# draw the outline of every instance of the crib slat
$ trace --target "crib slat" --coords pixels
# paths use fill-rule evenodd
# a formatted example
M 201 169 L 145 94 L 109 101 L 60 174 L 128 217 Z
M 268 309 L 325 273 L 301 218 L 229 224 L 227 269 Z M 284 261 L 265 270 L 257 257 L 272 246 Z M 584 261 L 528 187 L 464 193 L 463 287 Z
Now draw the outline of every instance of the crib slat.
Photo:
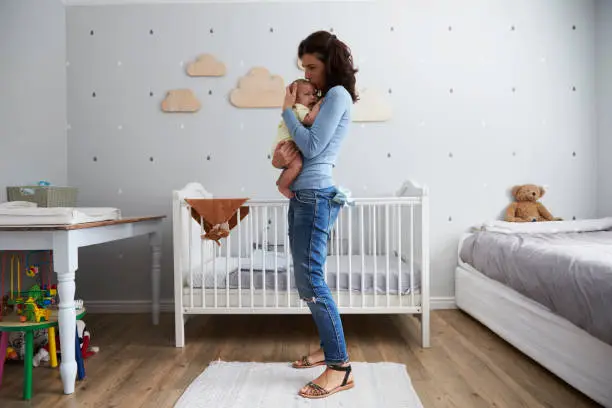
M 254 269 L 254 251 L 249 244 L 250 250 L 250 300 L 251 308 L 255 307 L 254 306 L 254 280 L 253 276 L 254 272 L 253 267 Z M 253 211 L 253 216 L 249 222 L 249 228 L 250 236 L 249 243 L 254 242 L 255 237 L 254 236 L 254 230 L 255 226 L 253 224 L 255 220 L 256 212 L 257 211 Z
M 398 290 L 399 302 L 400 308 L 402 305 L 403 296 L 402 287 L 402 251 L 401 228 L 402 210 L 402 206 L 398 204 L 397 209 L 397 229 L 398 233 L 397 240 L 397 246 L 398 252 L 397 256 L 398 262 Z
M 279 307 L 278 284 L 278 242 L 277 219 L 278 221 L 277 214 L 277 208 L 275 205 L 273 209 L 274 219 L 274 254 L 275 286 L 275 307 L 277 308 Z
M 348 260 L 349 266 L 348 268 L 349 272 L 348 285 L 349 303 L 349 307 L 353 308 L 352 301 L 352 209 L 349 205 L 348 210 Z
M 192 255 L 191 251 L 193 246 L 192 240 L 193 232 L 193 222 L 190 217 L 189 222 L 189 235 L 188 242 L 189 240 L 188 255 L 188 260 L 189 258 L 188 264 L 190 279 L 190 288 L 189 292 L 190 298 L 190 305 L 193 309 L 193 274 Z M 189 213 L 191 215 L 191 207 L 187 206 Z
M 263 300 L 263 306 L 266 307 L 266 266 L 267 244 L 268 244 L 267 237 L 267 233 L 263 232 L 267 230 L 267 211 L 268 207 L 267 205 L 263 208 L 264 214 L 262 218 L 262 230 L 261 228 L 262 236 L 262 247 L 263 251 L 262 252 L 263 256 L 262 269 L 262 278 Z
M 238 261 L 237 259 L 238 265 L 238 302 L 239 308 L 242 308 L 242 295 L 241 278 L 242 274 L 241 267 L 241 252 L 242 242 L 241 235 L 242 237 L 241 218 L 241 210 L 242 209 L 238 208 L 237 215 L 237 223 L 238 245 Z
M 341 302 L 340 293 L 340 239 L 341 219 L 341 215 L 339 212 L 337 221 L 336 242 L 336 281 L 337 299 L 338 307 L 341 307 L 340 300 Z
M 377 229 L 377 213 L 376 208 L 372 205 L 373 211 L 373 231 L 372 235 L 373 245 L 373 249 L 374 271 L 374 297 L 373 295 L 374 301 L 374 307 L 378 307 L 377 300 L 377 285 L 378 281 L 377 264 L 377 234 L 378 236 Z
M 365 277 L 364 273 L 365 267 L 365 231 L 364 226 L 365 228 L 364 221 L 364 206 L 362 205 L 358 208 L 360 208 L 360 232 L 361 230 L 360 236 L 361 244 L 360 248 L 361 256 L 361 298 L 362 302 L 361 303 L 362 307 L 365 307 Z
M 372 239 L 373 235 L 374 227 L 374 222 L 373 207 L 372 205 L 368 205 L 368 217 L 369 227 L 370 237 L 368 241 L 369 241 L 369 255 L 374 255 L 374 240 Z
M 226 307 L 230 307 L 230 288 L 229 267 L 229 262 L 231 250 L 231 235 L 232 234 L 228 235 L 226 241 L 227 241 L 226 252 L 225 257 L 226 255 L 226 285 L 225 283 L 226 289 Z
M 284 211 L 284 231 L 286 231 L 284 238 L 285 262 L 286 267 L 287 285 L 287 306 L 290 307 L 291 303 L 291 295 L 290 274 L 291 276 L 290 269 L 289 248 L 288 225 L 288 206 L 283 206 Z
M 200 217 L 200 249 L 201 277 L 202 281 L 201 285 L 202 289 L 201 288 L 202 294 L 202 303 L 203 307 L 206 305 L 205 300 L 205 281 L 207 265 L 205 261 L 205 241 L 201 237 L 204 232 L 203 224 L 203 218 L 201 215 Z M 193 287 L 191 287 L 189 292 L 193 292 Z M 191 252 L 191 245 L 190 250 Z M 191 260 L 191 255 L 190 258 Z
M 414 207 L 411 203 L 410 208 L 410 279 L 411 301 L 411 305 L 413 306 L 415 305 L 414 294 Z
M 214 307 L 217 308 L 218 306 L 218 287 L 216 262 L 217 260 L 217 252 L 216 248 L 213 247 L 212 251 L 213 255 L 212 264 L 213 273 L 214 281 Z
M 389 240 L 389 205 L 385 203 L 385 230 L 386 258 L 385 256 L 386 262 L 386 293 L 387 307 L 391 306 L 390 305 L 389 283 L 390 273 L 390 260 L 389 253 L 390 249 Z

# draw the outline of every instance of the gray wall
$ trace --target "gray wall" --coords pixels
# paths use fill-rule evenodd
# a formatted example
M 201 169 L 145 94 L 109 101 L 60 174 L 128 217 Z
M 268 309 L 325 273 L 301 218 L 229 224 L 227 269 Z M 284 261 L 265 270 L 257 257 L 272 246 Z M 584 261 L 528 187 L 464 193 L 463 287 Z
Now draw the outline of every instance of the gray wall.
M 69 183 L 80 188 L 82 205 L 119 206 L 125 215 L 171 214 L 171 191 L 197 180 L 216 196 L 280 197 L 275 188 L 276 173 L 266 157 L 280 117 L 278 109 L 259 110 L 237 109 L 228 103 L 228 94 L 251 67 L 262 65 L 288 82 L 300 75 L 294 59 L 298 42 L 315 29 L 331 29 L 351 46 L 360 70 L 359 86 L 380 89 L 393 107 L 394 117 L 387 123 L 354 124 L 335 169 L 336 181 L 360 196 L 391 195 L 407 177 L 431 188 L 432 296 L 453 297 L 453 277 L 459 235 L 472 224 L 499 216 L 509 203 L 508 190 L 517 183 L 537 183 L 549 187 L 543 202 L 556 215 L 567 219 L 596 216 L 597 149 L 594 69 L 594 2 L 573 0 L 523 1 L 490 0 L 414 2 L 384 0 L 371 3 L 315 3 L 311 5 L 270 3 L 80 7 L 67 7 Z M 91 300 L 145 300 L 150 298 L 148 243 L 134 240 L 82 250 L 78 286 L 83 298 Z M 166 114 L 159 109 L 167 89 L 190 87 L 203 104 L 197 114 Z M 227 65 L 227 76 L 220 78 L 189 78 L 182 66 L 204 52 L 213 53 Z M 172 266 L 170 219 L 165 223 L 162 298 L 172 299 Z M 347 18 L 349 8 L 356 16 Z
M 66 110 L 66 21 L 65 8 L 60 0 L 0 0 L 0 202 L 6 201 L 6 186 L 27 184 L 47 180 L 57 185 L 65 185 L 67 181 Z
M 596 73 L 598 118 L 599 158 L 599 182 L 598 215 L 603 216 L 612 216 L 612 162 L 609 157 L 612 152 L 612 27 L 612 0 L 598 0 L 596 4 Z

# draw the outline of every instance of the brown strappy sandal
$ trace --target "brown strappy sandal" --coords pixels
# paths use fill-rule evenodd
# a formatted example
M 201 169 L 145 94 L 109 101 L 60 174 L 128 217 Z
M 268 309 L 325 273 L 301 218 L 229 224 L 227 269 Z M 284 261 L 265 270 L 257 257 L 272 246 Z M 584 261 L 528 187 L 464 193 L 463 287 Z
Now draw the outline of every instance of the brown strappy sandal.
M 336 365 L 327 366 L 333 370 L 340 371 L 346 371 L 342 384 L 340 386 L 336 387 L 329 391 L 322 387 L 310 381 L 307 385 L 313 393 L 311 394 L 305 393 L 301 391 L 298 393 L 303 397 L 313 399 L 325 398 L 336 393 L 341 391 L 350 389 L 354 387 L 354 381 L 347 382 L 347 381 L 352 370 L 350 365 L 344 367 Z
M 325 361 L 319 361 L 314 363 L 310 363 L 308 360 L 308 356 L 304 354 L 299 362 L 295 362 L 295 360 L 292 364 L 292 367 L 295 368 L 299 369 L 316 367 L 318 366 L 325 365 Z

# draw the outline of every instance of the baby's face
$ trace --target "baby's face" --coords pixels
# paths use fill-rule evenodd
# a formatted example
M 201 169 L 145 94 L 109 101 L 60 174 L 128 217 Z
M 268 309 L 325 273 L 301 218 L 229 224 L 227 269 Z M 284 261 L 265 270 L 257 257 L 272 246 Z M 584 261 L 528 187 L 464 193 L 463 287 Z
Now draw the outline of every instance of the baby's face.
M 298 83 L 296 93 L 296 102 L 302 104 L 306 106 L 311 106 L 317 102 L 317 97 L 314 86 L 312 84 Z

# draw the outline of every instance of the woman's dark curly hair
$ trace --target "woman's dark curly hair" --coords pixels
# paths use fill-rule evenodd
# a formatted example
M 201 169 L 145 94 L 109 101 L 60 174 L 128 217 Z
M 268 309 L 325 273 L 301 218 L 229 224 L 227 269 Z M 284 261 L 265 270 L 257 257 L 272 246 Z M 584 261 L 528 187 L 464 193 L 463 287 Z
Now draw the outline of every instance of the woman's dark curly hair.
M 326 76 L 325 85 L 325 89 L 320 90 L 325 94 L 330 89 L 335 86 L 340 85 L 344 86 L 351 96 L 354 104 L 359 100 L 356 90 L 356 79 L 355 75 L 358 71 L 353 65 L 353 60 L 350 48 L 335 36 L 326 31 L 318 31 L 311 34 L 300 43 L 298 49 L 298 56 L 301 60 L 304 54 L 313 54 L 324 63 Z

